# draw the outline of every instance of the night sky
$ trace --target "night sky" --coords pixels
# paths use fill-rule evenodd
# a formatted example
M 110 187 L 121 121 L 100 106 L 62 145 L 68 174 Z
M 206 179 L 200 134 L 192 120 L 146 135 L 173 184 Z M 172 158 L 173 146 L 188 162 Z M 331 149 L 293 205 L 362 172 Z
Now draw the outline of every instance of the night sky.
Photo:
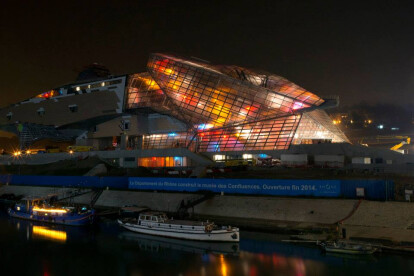
M 374 104 L 392 102 L 399 104 L 414 104 L 414 9 L 398 1 L 267 1 L 132 1 L 3 1 L 0 14 L 0 107 L 5 106 L 74 80 L 81 69 L 86 65 L 96 62 L 106 65 L 113 74 L 135 73 L 144 71 L 149 52 L 166 52 L 198 57 L 219 64 L 232 64 L 264 70 L 280 75 L 319 95 L 340 95 L 342 104 L 354 104 L 364 101 Z

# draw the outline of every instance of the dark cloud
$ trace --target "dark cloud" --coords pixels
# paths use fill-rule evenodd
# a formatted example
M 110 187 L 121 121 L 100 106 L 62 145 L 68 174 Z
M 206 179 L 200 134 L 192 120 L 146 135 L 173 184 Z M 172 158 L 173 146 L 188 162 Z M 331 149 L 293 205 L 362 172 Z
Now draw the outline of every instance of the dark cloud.
M 344 103 L 350 104 L 362 101 L 373 103 L 379 102 L 414 103 L 412 93 L 414 82 L 413 54 L 414 38 L 412 34 L 413 22 L 409 7 L 397 1 L 350 2 L 332 1 L 285 1 L 66 1 L 3 1 L 0 13 L 0 100 L 2 106 L 30 97 L 37 93 L 74 80 L 83 66 L 95 62 L 105 64 L 113 73 L 118 74 L 144 71 L 149 52 L 163 51 L 198 57 L 217 63 L 234 64 L 266 70 L 283 76 L 311 91 L 321 95 L 339 95 Z

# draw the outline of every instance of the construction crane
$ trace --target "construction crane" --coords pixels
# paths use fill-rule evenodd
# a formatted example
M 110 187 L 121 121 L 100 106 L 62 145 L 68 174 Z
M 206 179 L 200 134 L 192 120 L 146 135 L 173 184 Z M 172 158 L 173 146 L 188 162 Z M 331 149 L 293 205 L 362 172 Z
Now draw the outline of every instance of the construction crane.
M 410 144 L 411 140 L 412 139 L 408 136 L 377 136 L 377 140 L 382 139 L 405 139 L 399 143 L 395 145 L 390 148 L 390 150 L 396 151 L 401 153 L 405 153 L 401 150 L 400 149 L 402 146 Z

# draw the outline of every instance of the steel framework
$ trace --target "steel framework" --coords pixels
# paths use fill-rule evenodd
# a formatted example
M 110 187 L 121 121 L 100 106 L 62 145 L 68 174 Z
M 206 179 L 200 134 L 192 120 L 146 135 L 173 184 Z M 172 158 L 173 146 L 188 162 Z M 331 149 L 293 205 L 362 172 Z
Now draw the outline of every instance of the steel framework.
M 128 109 L 144 107 L 150 107 L 158 112 L 172 116 L 186 123 L 188 127 L 188 132 L 172 134 L 159 134 L 144 136 L 143 148 L 165 148 L 186 146 L 202 152 L 287 149 L 293 141 L 305 141 L 307 137 L 317 137 L 331 139 L 336 142 L 347 141 L 346 137 L 334 126 L 325 112 L 317 109 L 325 102 L 322 98 L 279 76 L 250 70 L 236 66 L 218 66 L 196 60 L 188 59 L 162 54 L 151 54 L 147 66 L 149 72 L 131 75 L 127 89 L 127 101 L 126 105 Z M 316 110 L 308 113 L 304 113 L 308 110 Z M 302 126 L 297 132 L 298 125 Z

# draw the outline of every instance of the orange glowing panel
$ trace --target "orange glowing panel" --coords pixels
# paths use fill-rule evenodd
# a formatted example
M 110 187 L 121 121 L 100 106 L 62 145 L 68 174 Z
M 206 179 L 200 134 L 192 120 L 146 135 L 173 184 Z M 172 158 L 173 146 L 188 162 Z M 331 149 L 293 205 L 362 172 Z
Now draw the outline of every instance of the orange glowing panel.
M 67 210 L 63 209 L 49 209 L 45 208 L 33 207 L 33 209 L 31 210 L 38 212 L 59 213 L 67 213 Z

